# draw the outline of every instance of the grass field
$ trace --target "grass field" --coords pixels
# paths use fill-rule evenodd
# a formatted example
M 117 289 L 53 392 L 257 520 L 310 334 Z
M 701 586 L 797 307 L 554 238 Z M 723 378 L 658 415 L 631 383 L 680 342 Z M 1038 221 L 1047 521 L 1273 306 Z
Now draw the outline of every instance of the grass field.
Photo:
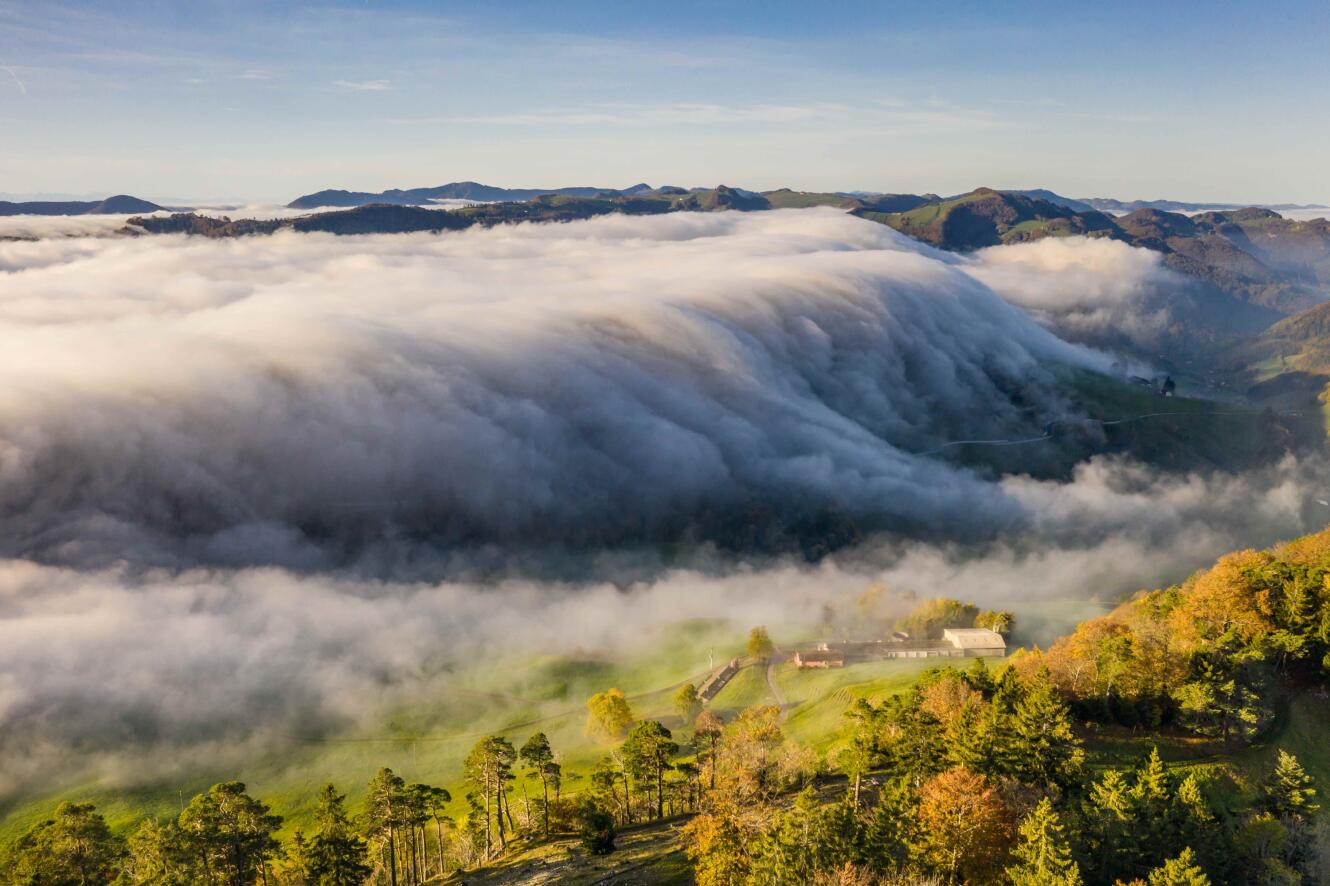
M 562 657 L 508 657 L 446 672 L 437 693 L 406 709 L 387 711 L 373 731 L 276 738 L 238 770 L 192 766 L 187 777 L 164 777 L 147 784 L 120 786 L 106 777 L 64 784 L 45 792 L 17 798 L 0 810 L 0 843 L 8 842 L 64 800 L 93 801 L 116 830 L 125 831 L 147 815 L 174 816 L 189 797 L 217 781 L 238 778 L 286 820 L 284 833 L 309 824 L 317 791 L 330 780 L 348 795 L 351 809 L 359 808 L 366 782 L 379 767 L 389 766 L 408 780 L 446 786 L 456 799 L 452 812 L 461 813 L 465 791 L 460 763 L 479 738 L 502 733 L 518 746 L 537 730 L 546 732 L 566 771 L 565 791 L 578 792 L 593 765 L 611 749 L 585 735 L 585 700 L 592 694 L 615 685 L 626 693 L 638 718 L 659 719 L 674 731 L 686 755 L 691 734 L 672 709 L 673 690 L 684 681 L 700 682 L 712 663 L 740 654 L 748 626 L 720 620 L 694 620 L 663 626 L 633 644 L 636 653 L 614 661 L 588 653 Z M 968 666 L 960 660 L 926 659 L 869 662 L 831 670 L 798 670 L 788 663 L 777 665 L 772 677 L 787 702 L 786 733 L 822 753 L 832 748 L 842 727 L 844 711 L 860 697 L 876 700 L 908 689 L 925 669 L 949 664 Z M 1163 742 L 1165 757 L 1184 765 L 1227 768 L 1239 785 L 1265 769 L 1276 746 L 1288 746 L 1323 784 L 1330 784 L 1330 743 L 1323 742 L 1323 724 L 1330 721 L 1330 701 L 1312 695 L 1296 698 L 1269 741 L 1232 759 L 1201 742 Z M 1079 620 L 1103 611 L 1103 604 L 1053 600 L 1016 619 L 1026 641 L 1056 637 Z M 744 667 L 713 701 L 710 707 L 726 719 L 753 705 L 775 703 L 763 665 Z M 1091 756 L 1101 765 L 1128 765 L 1148 753 L 1150 740 L 1130 733 L 1092 735 Z M 806 641 L 806 632 L 791 626 L 772 627 L 777 642 Z

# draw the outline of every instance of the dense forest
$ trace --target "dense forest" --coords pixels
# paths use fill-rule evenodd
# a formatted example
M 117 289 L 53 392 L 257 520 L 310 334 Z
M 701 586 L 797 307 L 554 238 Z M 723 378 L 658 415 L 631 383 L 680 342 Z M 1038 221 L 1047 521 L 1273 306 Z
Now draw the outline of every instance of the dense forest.
M 1187 741 L 1224 755 L 1260 741 L 1292 697 L 1323 690 L 1330 659 L 1330 530 L 1264 551 L 1237 551 L 1177 586 L 1140 594 L 1104 617 L 1088 621 L 1047 650 L 1024 650 L 999 663 L 930 669 L 907 693 L 857 701 L 848 709 L 839 739 L 823 754 L 785 736 L 779 707 L 754 706 L 723 722 L 687 683 L 673 699 L 684 730 L 634 716 L 628 697 L 612 687 L 588 700 L 587 731 L 605 745 L 606 756 L 567 793 L 557 751 L 539 731 L 519 744 L 501 734 L 480 739 L 464 761 L 468 791 L 459 804 L 442 788 L 408 782 L 387 768 L 372 775 L 363 805 L 351 811 L 335 785 L 323 788 L 313 828 L 277 839 L 283 822 L 238 782 L 221 783 L 191 799 L 175 820 L 146 820 L 127 834 L 114 834 L 93 806 L 67 802 L 0 853 L 0 884 L 42 884 L 423 884 L 484 864 L 518 845 L 578 832 L 587 853 L 612 853 L 619 829 L 649 820 L 686 817 L 686 848 L 699 886 L 730 884 L 1146 884 L 1307 884 L 1325 881 L 1327 846 L 1318 787 L 1294 755 L 1280 749 L 1259 779 L 1241 785 L 1224 768 L 1167 764 L 1150 741 Z M 927 601 L 906 619 L 923 631 L 954 615 L 974 624 L 976 610 L 953 601 Z M 1137 759 L 1100 753 L 1092 738 L 1108 733 L 1147 739 Z M 764 629 L 753 630 L 748 657 L 760 660 L 775 651 Z

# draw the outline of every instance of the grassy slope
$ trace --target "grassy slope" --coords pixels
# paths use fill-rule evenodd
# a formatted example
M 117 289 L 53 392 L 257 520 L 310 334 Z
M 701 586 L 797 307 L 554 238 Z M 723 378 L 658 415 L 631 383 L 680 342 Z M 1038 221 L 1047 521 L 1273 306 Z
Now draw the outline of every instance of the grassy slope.
M 745 628 L 722 621 L 690 621 L 661 628 L 637 644 L 640 653 L 620 662 L 587 658 L 519 658 L 506 650 L 492 662 L 480 662 L 451 676 L 442 692 L 407 709 L 388 713 L 376 731 L 294 742 L 274 749 L 269 757 L 257 757 L 241 771 L 190 772 L 189 777 L 152 787 L 127 791 L 94 781 L 65 785 L 47 793 L 19 798 L 11 807 L 0 809 L 0 843 L 7 842 L 65 799 L 95 802 L 116 829 L 125 829 L 146 815 L 174 815 L 181 801 L 219 780 L 239 778 L 287 820 L 288 829 L 309 823 L 317 790 L 329 780 L 348 793 L 351 806 L 357 808 L 368 778 L 381 766 L 391 767 L 408 780 L 442 784 L 458 799 L 454 811 L 462 810 L 462 759 L 479 737 L 499 732 L 518 745 L 537 729 L 545 731 L 569 770 L 585 773 L 606 750 L 584 736 L 585 700 L 595 692 L 615 685 L 628 694 L 637 716 L 661 719 L 671 727 L 679 725 L 670 705 L 673 687 L 706 674 L 711 649 L 718 663 L 741 651 Z M 574 778 L 567 788 L 578 789 Z

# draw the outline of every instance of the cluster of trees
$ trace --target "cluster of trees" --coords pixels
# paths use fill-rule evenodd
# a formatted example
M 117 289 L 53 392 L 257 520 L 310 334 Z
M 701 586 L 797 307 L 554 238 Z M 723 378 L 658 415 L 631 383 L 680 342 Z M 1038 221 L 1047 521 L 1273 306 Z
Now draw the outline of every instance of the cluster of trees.
M 877 704 L 859 702 L 848 712 L 845 734 L 826 762 L 846 777 L 845 788 L 810 780 L 815 768 L 782 736 L 776 709 L 754 709 L 726 729 L 718 744 L 718 789 L 703 793 L 700 813 L 690 822 L 688 844 L 700 886 L 926 882 L 1050 886 L 1109 884 L 1318 883 L 1313 830 L 1315 788 L 1294 757 L 1283 752 L 1250 808 L 1235 813 L 1211 797 L 1215 788 L 1193 772 L 1179 778 L 1154 751 L 1133 770 L 1090 773 L 1069 710 L 1046 673 L 1025 677 L 1012 665 L 992 673 L 979 662 L 964 672 L 948 669 L 931 672 L 912 692 Z
M 1271 722 L 1287 686 L 1323 681 L 1330 669 L 1330 534 L 1328 530 L 1267 551 L 1244 550 L 1221 558 L 1215 566 L 1174 587 L 1142 594 L 1107 616 L 1082 623 L 1073 634 L 1055 643 L 1048 651 L 1029 656 L 1025 667 L 1046 667 L 1078 713 L 1085 718 L 1153 728 L 1171 724 L 1230 745 L 1251 741 Z
M 470 811 L 465 822 L 472 846 L 471 859 L 486 859 L 507 848 L 510 838 L 520 833 L 532 834 L 538 831 L 545 837 L 549 837 L 552 820 L 558 821 L 567 815 L 560 811 L 563 771 L 544 732 L 536 732 L 518 749 L 504 736 L 490 736 L 479 741 L 464 760 L 464 771 L 471 790 L 466 797 Z M 523 775 L 539 780 L 541 794 L 533 799 L 527 788 L 527 779 L 520 780 L 523 802 L 515 818 L 512 808 L 512 782 L 519 781 L 515 768 L 520 766 Z
M 281 820 L 237 782 L 222 783 L 195 797 L 174 821 L 148 821 L 122 840 L 88 804 L 65 804 L 0 854 L 1 886 L 101 886 L 291 884 L 418 886 L 452 869 L 471 867 L 505 851 L 514 841 L 579 831 L 590 852 L 612 852 L 617 828 L 688 812 L 687 847 L 699 886 L 910 883 L 1013 884 L 1017 886 L 1287 884 L 1322 882 L 1327 871 L 1317 836 L 1318 791 L 1295 757 L 1282 751 L 1257 789 L 1247 790 L 1205 770 L 1171 771 L 1154 751 L 1127 770 L 1088 767 L 1078 720 L 1115 722 L 1136 727 L 1177 726 L 1222 745 L 1251 740 L 1271 721 L 1285 687 L 1323 682 L 1330 665 L 1330 531 L 1265 552 L 1239 551 L 1177 587 L 1143 594 L 1108 616 L 1085 623 L 1047 651 L 1019 652 L 995 671 L 983 664 L 930 671 L 907 693 L 850 706 L 840 740 L 824 756 L 786 738 L 779 708 L 753 707 L 726 723 L 705 707 L 694 684 L 681 685 L 673 698 L 683 735 L 658 720 L 637 719 L 624 692 L 610 688 L 587 701 L 587 732 L 609 746 L 574 797 L 563 795 L 564 772 L 545 734 L 536 733 L 518 748 L 504 736 L 484 737 L 465 758 L 466 810 L 454 821 L 447 816 L 449 792 L 381 770 L 370 780 L 363 809 L 353 818 L 334 785 L 321 792 L 313 829 L 277 842 Z M 940 598 L 920 604 L 897 625 L 921 637 L 948 627 L 978 625 L 1009 632 L 1011 615 Z M 764 627 L 748 637 L 747 655 L 764 661 L 777 651 Z
M 901 630 L 917 640 L 938 640 L 946 628 L 986 628 L 1008 636 L 1015 627 L 1014 612 L 998 610 L 986 610 L 965 601 L 942 597 L 920 600 L 913 591 L 898 592 L 883 584 L 875 584 L 856 598 L 849 610 L 830 604 L 823 607 L 822 628 L 829 632 L 840 632 L 855 636 Z
M 308 834 L 296 829 L 283 846 L 275 837 L 283 822 L 239 782 L 221 783 L 194 797 L 175 820 L 147 819 L 124 840 L 112 834 L 102 815 L 90 804 L 62 804 L 51 818 L 32 827 L 0 856 L 0 882 L 6 886 L 240 886 L 257 883 L 293 886 L 357 886 L 371 881 L 409 886 L 424 883 L 448 869 L 448 857 L 459 859 L 451 822 L 442 810 L 451 799 L 445 789 L 410 783 L 384 768 L 370 780 L 363 814 L 355 822 L 345 808 L 345 796 L 329 783 L 317 799 L 313 830 Z M 434 828 L 432 847 L 427 827 L 431 822 Z
M 909 612 L 895 621 L 896 629 L 906 632 L 913 638 L 934 640 L 939 639 L 946 628 L 986 628 L 1005 635 L 1009 634 L 1014 626 L 1014 614 L 1008 611 L 982 610 L 972 604 L 949 598 L 935 598 L 921 601 Z

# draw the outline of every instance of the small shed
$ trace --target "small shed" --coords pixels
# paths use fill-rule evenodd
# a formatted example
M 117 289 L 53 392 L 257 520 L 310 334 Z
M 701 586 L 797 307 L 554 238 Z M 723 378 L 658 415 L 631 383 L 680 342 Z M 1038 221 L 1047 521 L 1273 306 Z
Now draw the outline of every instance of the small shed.
M 943 640 L 959 650 L 967 657 L 1004 657 L 1006 652 L 1006 643 L 1002 635 L 989 629 L 977 628 L 951 628 L 943 630 Z
M 812 651 L 796 651 L 792 660 L 797 668 L 836 668 L 843 667 L 845 663 L 844 655 L 842 652 L 826 650 L 816 650 Z

